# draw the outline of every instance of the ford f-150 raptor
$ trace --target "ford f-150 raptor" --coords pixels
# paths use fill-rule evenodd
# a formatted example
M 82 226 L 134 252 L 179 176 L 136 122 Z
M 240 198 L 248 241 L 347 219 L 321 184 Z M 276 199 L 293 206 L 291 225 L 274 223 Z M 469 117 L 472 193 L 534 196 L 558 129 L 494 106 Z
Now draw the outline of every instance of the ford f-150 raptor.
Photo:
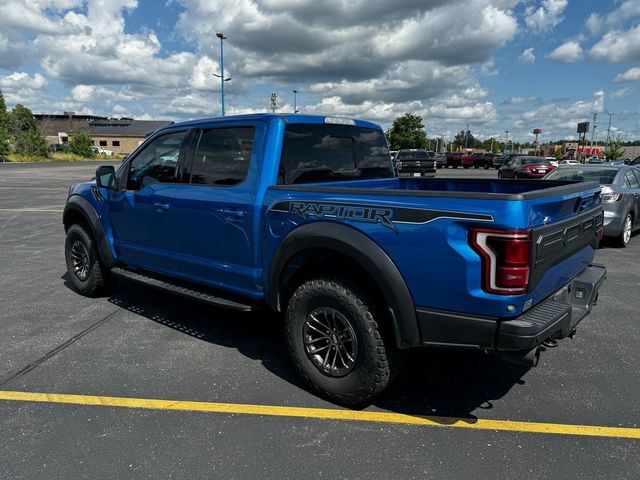
M 389 384 L 398 368 L 398 355 L 406 347 L 443 346 L 477 349 L 535 366 L 543 341 L 571 336 L 595 303 L 606 269 L 592 263 L 602 229 L 600 186 L 586 182 L 479 179 L 398 178 L 394 172 L 384 134 L 379 126 L 365 121 L 319 116 L 263 114 L 192 121 L 168 126 L 155 132 L 118 167 L 100 166 L 93 181 L 71 185 L 63 216 L 66 260 L 71 282 L 82 295 L 94 296 L 106 292 L 118 276 L 193 298 L 241 311 L 269 308 L 282 312 L 288 350 L 299 372 L 318 391 L 336 402 L 353 405 L 369 401 Z

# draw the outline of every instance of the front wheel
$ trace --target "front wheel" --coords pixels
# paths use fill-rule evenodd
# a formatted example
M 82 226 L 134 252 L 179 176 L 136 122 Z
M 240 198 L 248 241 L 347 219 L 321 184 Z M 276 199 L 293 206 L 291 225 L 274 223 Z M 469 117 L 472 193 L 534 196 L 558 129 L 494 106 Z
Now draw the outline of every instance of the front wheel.
M 630 213 L 627 213 L 624 219 L 623 224 L 622 230 L 620 234 L 617 238 L 617 242 L 619 246 L 624 247 L 629 243 L 631 237 L 632 229 L 632 218 Z
M 65 256 L 68 275 L 76 290 L 83 295 L 93 297 L 105 292 L 114 285 L 115 280 L 108 268 L 103 264 L 98 251 L 96 243 L 87 227 L 82 224 L 74 224 L 68 229 L 65 242 Z
M 385 342 L 379 323 L 381 315 L 371 300 L 348 281 L 339 277 L 321 277 L 304 283 L 296 289 L 287 306 L 285 322 L 285 333 L 289 353 L 302 377 L 317 391 L 332 400 L 342 404 L 354 406 L 367 402 L 387 388 L 398 369 L 398 352 L 390 341 Z

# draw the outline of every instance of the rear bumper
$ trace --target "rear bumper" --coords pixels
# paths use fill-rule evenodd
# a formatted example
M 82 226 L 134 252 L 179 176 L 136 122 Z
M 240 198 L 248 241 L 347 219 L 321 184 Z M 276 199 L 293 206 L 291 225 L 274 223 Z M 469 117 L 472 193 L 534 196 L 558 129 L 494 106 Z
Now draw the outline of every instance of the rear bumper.
M 417 316 L 420 328 L 422 345 L 461 347 L 496 351 L 529 350 L 539 345 L 547 338 L 562 339 L 572 334 L 581 320 L 588 315 L 597 301 L 598 292 L 606 276 L 606 267 L 599 265 L 591 265 L 554 294 L 517 318 L 503 319 L 429 310 L 417 308 Z

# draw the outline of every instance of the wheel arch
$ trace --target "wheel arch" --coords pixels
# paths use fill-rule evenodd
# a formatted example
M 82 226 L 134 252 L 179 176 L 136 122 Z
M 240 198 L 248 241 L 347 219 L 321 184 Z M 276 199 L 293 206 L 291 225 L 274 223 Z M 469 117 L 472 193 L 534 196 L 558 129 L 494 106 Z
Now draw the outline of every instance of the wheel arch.
M 100 221 L 100 218 L 92 205 L 85 199 L 78 195 L 72 195 L 67 201 L 63 214 L 63 222 L 65 233 L 73 224 L 80 223 L 85 223 L 90 229 L 92 236 L 96 240 L 101 259 L 106 266 L 111 267 L 115 265 L 115 261 L 112 253 L 103 227 Z
M 403 348 L 420 345 L 420 334 L 413 300 L 405 281 L 397 267 L 381 247 L 363 233 L 353 228 L 337 223 L 320 221 L 303 225 L 287 235 L 280 244 L 273 258 L 269 271 L 267 294 L 267 301 L 272 308 L 281 311 L 296 284 L 317 272 L 314 265 L 321 265 L 324 270 L 320 273 L 330 273 L 326 262 L 318 262 L 318 254 L 330 255 L 340 269 L 365 274 L 365 282 L 373 285 L 378 293 L 383 296 L 389 311 L 389 318 L 397 346 Z

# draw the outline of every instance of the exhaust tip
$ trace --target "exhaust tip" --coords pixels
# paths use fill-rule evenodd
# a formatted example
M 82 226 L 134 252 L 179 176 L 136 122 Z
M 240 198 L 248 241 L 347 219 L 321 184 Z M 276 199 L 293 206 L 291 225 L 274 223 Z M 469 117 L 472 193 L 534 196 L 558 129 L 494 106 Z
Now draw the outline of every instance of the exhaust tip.
M 538 346 L 530 350 L 512 351 L 508 351 L 496 352 L 496 355 L 505 360 L 522 365 L 532 368 L 537 366 L 539 362 L 541 350 Z

